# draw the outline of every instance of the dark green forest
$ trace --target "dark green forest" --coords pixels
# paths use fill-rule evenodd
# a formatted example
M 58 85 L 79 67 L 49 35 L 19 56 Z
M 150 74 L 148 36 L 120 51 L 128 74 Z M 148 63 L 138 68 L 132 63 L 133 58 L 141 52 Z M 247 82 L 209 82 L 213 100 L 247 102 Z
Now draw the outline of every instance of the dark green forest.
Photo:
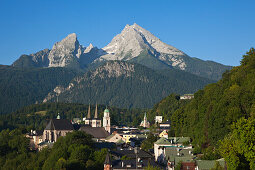
M 21 130 L 17 129 L 11 131 L 9 130 L 4 130 L 0 132 L 0 165 L 1 169 L 36 169 L 40 170 L 41 169 L 45 170 L 54 169 L 78 169 L 76 170 L 85 169 L 91 170 L 96 169 L 103 169 L 103 164 L 107 153 L 107 149 L 97 149 L 93 141 L 91 136 L 81 131 L 76 131 L 68 134 L 64 137 L 60 137 L 51 149 L 48 147 L 39 152 L 30 151 L 28 148 L 29 140 L 23 134 Z
M 108 77 L 109 72 L 102 67 L 95 71 L 90 71 L 72 81 L 73 86 L 70 90 L 66 90 L 58 96 L 59 101 L 66 103 L 72 102 L 73 103 L 82 103 L 86 104 L 90 102 L 95 103 L 97 102 L 102 104 L 119 107 L 120 108 L 151 108 L 156 103 L 171 93 L 183 94 L 188 93 L 193 93 L 202 88 L 207 84 L 214 82 L 214 81 L 196 76 L 192 74 L 174 69 L 160 70 L 155 71 L 139 64 L 134 64 L 134 72 L 130 73 L 131 75 L 122 74 L 116 77 Z M 107 62 L 114 67 L 117 65 L 130 65 L 132 64 L 120 61 Z M 56 96 L 48 101 L 52 102 L 56 101 L 57 96 Z
M 76 76 L 80 74 L 76 71 L 64 68 L 22 68 L 7 66 L 0 66 L 0 114 L 10 113 L 19 109 L 19 108 L 33 104 L 37 102 L 41 102 L 46 95 L 58 85 L 66 85 Z

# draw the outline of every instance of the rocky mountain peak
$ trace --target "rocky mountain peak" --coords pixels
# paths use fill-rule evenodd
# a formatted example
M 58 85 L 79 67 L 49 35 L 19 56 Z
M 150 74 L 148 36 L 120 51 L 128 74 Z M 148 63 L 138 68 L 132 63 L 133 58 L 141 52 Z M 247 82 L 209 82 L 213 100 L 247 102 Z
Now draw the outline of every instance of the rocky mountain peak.
M 87 53 L 91 51 L 94 47 L 91 43 L 90 43 L 88 47 L 87 46 L 84 52 L 85 53 Z
M 109 44 L 102 49 L 107 53 L 101 56 L 99 60 L 122 60 L 127 61 L 125 60 L 130 60 L 139 56 L 143 51 L 147 51 L 151 54 L 157 59 L 163 61 L 165 64 L 176 67 L 185 71 L 186 65 L 182 57 L 187 55 L 181 51 L 171 46 L 164 43 L 158 38 L 148 31 L 137 24 L 135 22 L 132 26 L 127 24 L 120 34 L 116 35 Z
M 77 39 L 77 35 L 75 33 L 71 33 L 73 34 L 70 34 L 65 38 L 59 42 L 55 43 L 52 49 L 49 54 L 49 67 L 66 67 L 79 68 L 78 58 L 81 56 L 83 50 Z

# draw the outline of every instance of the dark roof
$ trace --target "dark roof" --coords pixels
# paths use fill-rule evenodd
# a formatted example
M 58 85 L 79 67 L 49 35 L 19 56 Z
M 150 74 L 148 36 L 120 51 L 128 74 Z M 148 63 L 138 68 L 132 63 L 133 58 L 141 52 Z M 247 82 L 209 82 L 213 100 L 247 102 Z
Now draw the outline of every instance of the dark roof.
M 111 161 L 110 156 L 108 151 L 106 157 L 104 164 L 111 164 Z
M 119 157 L 126 156 L 130 158 L 136 158 L 136 156 L 134 152 L 134 150 L 119 150 L 115 151 L 111 151 L 111 154 Z M 150 153 L 143 150 L 139 150 L 138 153 L 138 157 L 141 158 L 153 158 L 153 157 Z
M 86 132 L 86 133 L 91 135 L 95 138 L 101 139 L 99 138 L 105 138 L 109 136 L 110 134 L 102 127 L 94 127 L 88 126 L 84 126 L 79 129 L 80 130 Z
M 159 124 L 171 124 L 171 122 L 172 121 L 168 120 L 162 123 Z
M 91 127 L 90 125 L 86 124 L 73 124 L 74 129 L 77 130 L 78 130 L 82 127 L 88 126 Z
M 50 120 L 45 129 L 46 130 L 74 130 L 74 128 L 70 121 L 66 119 L 50 119 Z
M 130 159 L 132 160 L 116 160 L 112 162 L 112 168 L 115 169 L 136 169 L 136 160 L 134 159 Z M 143 169 L 149 165 L 155 167 L 159 167 L 160 169 L 163 168 L 152 159 L 148 159 L 144 160 L 142 159 L 138 162 L 137 163 L 137 169 Z M 122 166 L 123 164 L 123 168 Z

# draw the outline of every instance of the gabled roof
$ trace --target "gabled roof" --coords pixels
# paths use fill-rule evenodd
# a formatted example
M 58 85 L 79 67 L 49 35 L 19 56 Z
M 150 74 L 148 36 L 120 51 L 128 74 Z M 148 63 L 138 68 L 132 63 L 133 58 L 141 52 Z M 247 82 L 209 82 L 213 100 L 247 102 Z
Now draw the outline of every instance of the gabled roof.
M 187 149 L 182 148 L 178 147 L 166 147 L 165 152 L 165 156 L 168 161 L 168 158 L 171 162 L 175 160 L 175 157 L 185 157 L 183 158 L 187 157 L 185 158 L 189 157 L 189 158 L 194 156 L 192 154 L 193 148 Z
M 46 130 L 74 130 L 74 128 L 70 121 L 66 119 L 50 119 L 50 120 L 45 129 Z
M 174 143 L 181 143 L 188 142 L 192 139 L 189 137 L 169 137 L 169 140 L 173 140 Z
M 134 150 L 118 150 L 114 151 L 111 151 L 111 154 L 119 157 L 125 156 L 125 155 L 130 158 L 134 159 L 136 158 L 136 154 L 135 154 Z M 140 158 L 153 158 L 153 157 L 150 153 L 143 150 L 139 149 L 137 157 L 138 156 Z
M 171 124 L 171 121 L 169 120 L 166 121 L 159 124 Z
M 155 142 L 155 144 L 171 144 L 171 142 L 167 141 L 169 140 L 163 137 L 160 138 L 160 139 Z
M 112 165 L 113 169 L 136 169 L 136 164 L 137 164 L 138 168 L 137 166 L 138 169 L 143 169 L 149 165 L 155 167 L 160 167 L 158 168 L 163 169 L 163 167 L 155 162 L 153 159 L 142 159 L 138 162 L 136 163 L 136 159 L 133 159 L 129 160 L 116 160 L 112 162 Z
M 91 135 L 95 138 L 101 139 L 102 138 L 107 138 L 110 134 L 102 127 L 94 127 L 88 126 L 84 126 L 79 129 L 80 130 L 86 132 L 86 133 Z
M 196 162 L 199 169 L 204 170 L 209 170 L 213 168 L 214 168 L 214 167 L 216 163 L 216 161 L 220 163 L 219 164 L 223 167 L 225 167 L 225 161 L 224 159 L 220 159 L 218 160 L 197 160 Z
M 175 157 L 175 161 L 174 159 L 176 165 L 177 164 L 180 162 L 193 162 L 194 160 L 194 156 L 192 157 L 193 156 L 183 157 L 177 157 L 179 156 Z
M 112 134 L 110 135 L 105 139 L 108 140 L 115 136 L 117 134 Z

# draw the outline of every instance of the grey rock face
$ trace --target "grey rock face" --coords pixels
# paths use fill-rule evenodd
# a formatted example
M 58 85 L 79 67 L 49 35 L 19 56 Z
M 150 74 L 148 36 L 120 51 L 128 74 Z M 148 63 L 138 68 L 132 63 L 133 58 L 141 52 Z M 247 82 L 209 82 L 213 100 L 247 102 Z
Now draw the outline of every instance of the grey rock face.
M 50 52 L 50 50 L 49 49 L 45 49 L 36 53 L 28 55 L 23 55 L 17 60 L 12 64 L 12 66 L 17 67 L 48 67 L 49 63 L 48 56 Z
M 152 34 L 148 31 L 136 24 L 132 25 L 126 25 L 126 26 L 121 33 L 114 37 L 112 41 L 105 47 L 103 49 L 107 54 L 101 56 L 98 60 L 123 60 L 125 61 L 130 60 L 140 55 L 142 51 L 147 50 L 152 54 L 158 59 L 164 62 L 168 65 L 172 66 L 177 67 L 182 70 L 185 70 L 186 64 L 182 57 L 187 55 L 186 54 L 172 46 L 166 44 Z
M 79 43 L 77 39 L 77 37 L 75 33 L 69 35 L 61 41 L 54 44 L 54 45 L 48 56 L 49 60 L 49 67 L 62 67 L 79 68 L 79 64 L 78 59 L 82 55 L 83 49 L 81 45 Z

